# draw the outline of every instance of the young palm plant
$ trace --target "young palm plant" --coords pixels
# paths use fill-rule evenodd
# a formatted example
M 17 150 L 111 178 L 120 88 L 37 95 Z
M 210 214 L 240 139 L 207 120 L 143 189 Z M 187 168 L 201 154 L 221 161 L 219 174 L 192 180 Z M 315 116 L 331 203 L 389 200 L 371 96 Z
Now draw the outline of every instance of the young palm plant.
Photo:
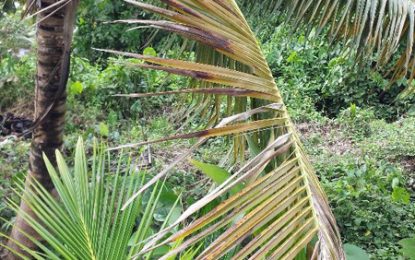
M 315 174 L 304 152 L 298 136 L 258 43 L 236 2 L 232 0 L 209 0 L 201 1 L 179 0 L 160 1 L 167 4 L 166 8 L 131 0 L 125 0 L 138 7 L 157 14 L 167 20 L 130 20 L 116 21 L 134 25 L 138 28 L 146 26 L 173 32 L 197 42 L 196 57 L 194 61 L 184 61 L 110 50 L 103 50 L 143 61 L 126 63 L 127 66 L 158 70 L 189 77 L 192 87 L 172 92 L 139 94 L 127 94 L 123 96 L 138 98 L 147 96 L 186 93 L 192 94 L 192 104 L 185 114 L 186 118 L 198 115 L 206 119 L 206 129 L 198 132 L 176 135 L 159 140 L 126 145 L 117 148 L 135 147 L 154 142 L 186 138 L 199 138 L 193 148 L 179 157 L 131 197 L 123 208 L 128 207 L 142 192 L 164 176 L 176 165 L 181 162 L 209 138 L 220 136 L 234 135 L 233 147 L 235 158 L 245 162 L 235 173 L 200 200 L 188 208 L 177 221 L 152 237 L 140 253 L 133 257 L 138 258 L 157 247 L 179 241 L 184 242 L 161 258 L 166 259 L 191 246 L 203 244 L 204 238 L 210 241 L 198 255 L 196 259 L 219 259 L 223 257 L 235 259 L 292 259 L 301 254 L 306 254 L 308 258 L 344 259 L 340 236 L 327 200 Z M 187 226 L 172 235 L 167 234 L 214 200 L 243 184 L 244 188 L 224 201 L 208 213 L 199 217 Z M 246 158 L 246 143 L 250 149 L 250 157 Z M 227 108 L 223 109 L 223 101 Z
M 40 182 L 34 181 L 28 190 L 22 183 L 16 192 L 34 213 L 35 217 L 22 211 L 22 218 L 39 234 L 43 242 L 25 232 L 26 237 L 37 246 L 39 250 L 34 250 L 12 239 L 22 250 L 17 251 L 0 244 L 9 249 L 20 258 L 25 259 L 129 259 L 144 247 L 143 241 L 150 235 L 155 226 L 153 218 L 164 188 L 163 183 L 158 182 L 146 199 L 142 196 L 123 210 L 121 208 L 128 198 L 142 186 L 146 178 L 146 173 L 134 170 L 132 161 L 121 156 L 116 166 L 111 164 L 111 159 L 107 152 L 102 148 L 95 147 L 93 157 L 88 161 L 81 138 L 77 145 L 73 169 L 68 167 L 59 151 L 55 152 L 59 171 L 56 171 L 48 159 L 44 157 L 47 167 L 56 190 L 57 196 L 51 195 Z M 172 214 L 180 200 L 179 196 L 161 226 L 165 226 L 171 219 Z M 19 206 L 10 200 L 10 206 L 19 213 Z M 149 259 L 154 256 L 155 252 L 150 252 L 142 258 Z M 113 174 L 111 168 L 116 168 Z M 192 254 L 191 249 L 186 254 Z M 88 163 L 93 165 L 88 168 Z M 7 238 L 4 234 L 0 235 Z

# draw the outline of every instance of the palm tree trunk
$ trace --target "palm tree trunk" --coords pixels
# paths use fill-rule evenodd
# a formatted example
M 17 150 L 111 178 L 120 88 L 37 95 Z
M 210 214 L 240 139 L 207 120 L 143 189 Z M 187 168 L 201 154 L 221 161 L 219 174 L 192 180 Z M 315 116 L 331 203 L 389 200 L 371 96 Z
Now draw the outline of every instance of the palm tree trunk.
M 35 118 L 39 118 L 37 127 L 34 129 L 30 155 L 29 172 L 26 181 L 26 189 L 30 189 L 30 183 L 34 180 L 38 181 L 49 191 L 53 191 L 53 185 L 43 160 L 42 156 L 43 152 L 50 160 L 56 164 L 55 159 L 55 150 L 60 149 L 63 143 L 63 133 L 65 120 L 66 104 L 66 86 L 69 70 L 70 52 L 70 48 L 77 4 L 79 0 L 67 0 L 69 1 L 40 13 L 37 18 L 37 67 L 35 101 Z M 24 233 L 37 238 L 38 236 L 28 223 L 21 218 L 22 213 L 19 213 L 12 231 L 8 246 L 13 250 L 21 254 L 26 255 L 17 244 L 22 244 L 29 248 L 34 249 L 35 245 Z M 58 0 L 41 0 L 40 4 L 37 8 L 41 10 L 60 1 Z M 22 200 L 20 207 L 20 211 L 33 216 L 34 214 L 25 202 Z M 9 254 L 9 259 L 18 259 L 15 255 Z

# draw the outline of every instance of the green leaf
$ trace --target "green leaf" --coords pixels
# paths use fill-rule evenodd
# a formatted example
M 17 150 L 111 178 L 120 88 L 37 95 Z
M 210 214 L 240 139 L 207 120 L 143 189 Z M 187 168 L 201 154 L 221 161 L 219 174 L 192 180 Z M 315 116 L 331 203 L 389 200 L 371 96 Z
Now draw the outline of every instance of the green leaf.
M 74 82 L 72 82 L 69 87 L 69 93 L 73 95 L 77 95 L 82 94 L 84 88 L 82 83 L 78 81 Z
M 196 160 L 191 160 L 191 163 L 200 170 L 204 174 L 208 177 L 213 181 L 219 185 L 226 181 L 231 175 L 228 171 L 216 165 L 204 163 Z M 234 194 L 240 191 L 243 187 L 242 185 L 238 185 L 231 190 L 231 194 Z
M 411 239 L 404 239 L 399 242 L 399 246 L 400 244 L 402 247 L 401 251 L 404 257 L 408 258 L 411 260 L 415 260 L 415 237 Z
M 116 112 L 112 110 L 111 110 L 109 114 L 108 115 L 107 121 L 110 126 L 115 126 L 117 124 L 118 120 L 118 116 L 117 112 Z
M 366 252 L 366 251 L 359 247 L 351 244 L 344 244 L 344 248 L 346 255 L 346 259 L 349 260 L 369 260 L 369 256 Z
M 397 178 L 395 177 L 392 181 L 392 187 L 393 189 L 397 188 L 400 182 L 399 178 Z
M 410 202 L 410 196 L 409 192 L 405 189 L 401 187 L 397 187 L 393 189 L 392 197 L 393 201 L 402 203 L 407 204 L 411 203 Z
M 226 170 L 218 166 L 211 164 L 204 163 L 196 160 L 191 160 L 191 163 L 200 170 L 207 176 L 212 179 L 212 180 L 218 184 L 222 184 L 224 182 L 231 176 L 229 172 Z
M 300 60 L 298 56 L 298 53 L 296 51 L 292 51 L 287 59 L 287 62 L 290 63 L 295 63 L 299 61 Z
M 354 104 L 354 103 L 350 105 L 350 116 L 352 119 L 356 118 L 357 111 L 357 107 L 356 104 Z
M 194 249 L 192 248 L 188 250 L 182 255 L 180 256 L 180 260 L 190 260 L 195 259 L 196 256 L 198 251 L 199 251 L 202 246 L 202 244 L 200 245 L 196 248 Z
M 253 139 L 253 137 L 247 136 L 246 137 L 246 141 L 247 139 L 248 146 L 252 155 L 255 156 L 257 156 L 261 151 L 261 149 Z
M 168 187 L 164 186 L 166 187 L 163 187 L 163 190 L 160 196 L 160 201 L 165 205 L 166 205 L 170 206 L 175 204 L 179 196 L 175 194 L 172 188 Z
M 165 206 L 167 207 L 158 208 L 154 214 L 153 215 L 154 219 L 159 222 L 162 222 L 167 221 L 168 224 L 171 224 L 181 216 L 182 212 L 183 211 L 181 205 L 174 207 Z
M 144 49 L 143 54 L 147 56 L 151 56 L 156 57 L 157 55 L 157 53 L 154 48 L 150 47 L 148 47 Z
M 109 135 L 109 128 L 105 123 L 101 122 L 99 126 L 99 131 L 100 135 L 104 137 L 108 137 Z

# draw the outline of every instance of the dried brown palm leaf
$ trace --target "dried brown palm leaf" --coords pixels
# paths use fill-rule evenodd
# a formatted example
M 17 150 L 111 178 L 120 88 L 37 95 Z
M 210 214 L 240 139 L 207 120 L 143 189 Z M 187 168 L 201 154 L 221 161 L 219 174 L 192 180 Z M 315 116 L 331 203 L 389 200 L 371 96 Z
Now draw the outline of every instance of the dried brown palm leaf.
M 199 43 L 195 61 L 185 61 L 154 57 L 110 50 L 105 51 L 142 60 L 128 65 L 148 69 L 155 69 L 191 78 L 193 90 L 146 94 L 124 95 L 131 98 L 159 95 L 189 93 L 204 106 L 200 115 L 210 114 L 206 130 L 188 134 L 181 134 L 158 141 L 170 140 L 180 138 L 198 138 L 196 145 L 179 157 L 139 191 L 123 206 L 126 207 L 141 193 L 189 155 L 195 149 L 209 138 L 226 135 L 235 135 L 234 149 L 239 158 L 246 158 L 246 143 L 259 149 L 229 178 L 187 209 L 177 221 L 151 238 L 136 258 L 149 250 L 167 243 L 183 241 L 181 245 L 162 258 L 167 259 L 209 237 L 213 241 L 198 254 L 197 259 L 220 259 L 234 249 L 233 259 L 294 259 L 303 249 L 315 247 L 309 258 L 330 259 L 344 259 L 340 236 L 326 197 L 301 145 L 300 141 L 256 38 L 235 1 L 231 0 L 160 0 L 168 6 L 164 8 L 131 0 L 125 0 L 138 7 L 157 14 L 167 20 L 127 20 L 119 21 L 133 26 L 144 25 L 173 32 Z M 241 184 L 245 185 L 244 189 L 225 200 L 215 208 L 172 235 L 165 237 L 177 226 L 195 215 L 208 204 Z M 208 127 L 220 117 L 227 117 L 214 127 Z M 227 101 L 227 109 L 221 109 L 221 104 Z M 126 146 L 144 145 L 140 143 Z M 206 109 L 213 112 L 205 114 Z

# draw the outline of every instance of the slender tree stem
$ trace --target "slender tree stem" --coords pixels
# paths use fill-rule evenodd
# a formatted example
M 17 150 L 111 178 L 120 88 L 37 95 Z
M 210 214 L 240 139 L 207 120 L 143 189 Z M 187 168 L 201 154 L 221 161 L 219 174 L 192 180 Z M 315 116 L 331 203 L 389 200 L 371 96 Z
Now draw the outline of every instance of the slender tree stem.
M 40 13 L 37 17 L 37 68 L 35 98 L 35 107 L 34 116 L 39 119 L 42 118 L 33 132 L 33 136 L 30 154 L 29 171 L 26 181 L 25 188 L 30 189 L 32 180 L 37 180 L 49 191 L 53 191 L 53 185 L 42 157 L 44 153 L 50 161 L 56 164 L 55 153 L 55 149 L 60 149 L 63 143 L 63 133 L 65 121 L 66 103 L 66 86 L 69 72 L 70 50 L 75 13 L 78 2 L 78 0 L 69 0 L 69 1 Z M 8 244 L 11 249 L 23 255 L 28 255 L 16 244 L 20 243 L 31 249 L 35 249 L 35 245 L 25 234 L 27 234 L 37 239 L 38 235 L 22 217 L 20 212 L 17 217 L 11 235 L 11 239 Z M 60 1 L 58 0 L 41 0 L 37 10 L 41 10 Z M 35 217 L 29 206 L 22 200 L 20 207 L 20 211 Z M 8 259 L 20 259 L 9 253 Z

